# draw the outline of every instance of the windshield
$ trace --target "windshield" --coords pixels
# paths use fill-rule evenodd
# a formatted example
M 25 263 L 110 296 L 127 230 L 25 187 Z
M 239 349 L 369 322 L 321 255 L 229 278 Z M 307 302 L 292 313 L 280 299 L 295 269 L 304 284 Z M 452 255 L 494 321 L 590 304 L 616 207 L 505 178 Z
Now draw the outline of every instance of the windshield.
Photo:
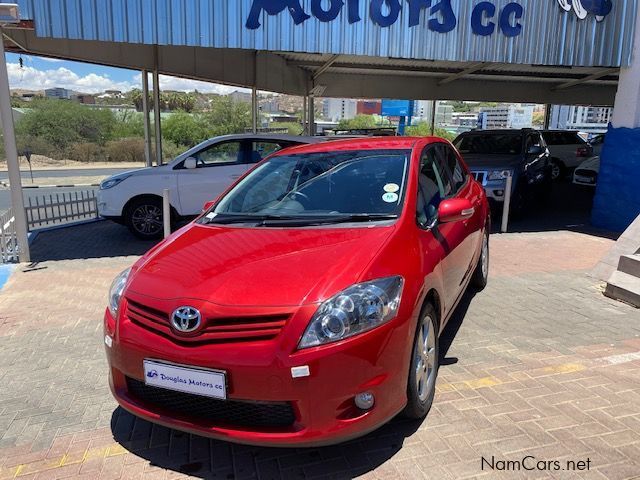
M 408 150 L 366 150 L 330 152 L 277 156 L 260 165 L 227 194 L 203 220 L 207 223 L 239 223 L 245 220 L 260 220 L 264 226 L 269 222 L 294 221 L 303 225 L 307 220 L 316 223 L 330 223 L 354 221 L 377 221 L 394 219 L 402 212 L 410 154 Z
M 518 134 L 474 134 L 472 135 L 465 135 L 456 140 L 455 145 L 458 150 L 463 154 L 511 154 L 513 155 L 522 153 L 522 136 Z

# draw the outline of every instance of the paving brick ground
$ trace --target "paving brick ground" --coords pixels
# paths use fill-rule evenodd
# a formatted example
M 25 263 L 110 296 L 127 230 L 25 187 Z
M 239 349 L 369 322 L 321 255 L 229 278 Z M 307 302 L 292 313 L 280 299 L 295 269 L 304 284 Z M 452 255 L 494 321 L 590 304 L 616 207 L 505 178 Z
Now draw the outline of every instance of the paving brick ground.
M 362 439 L 326 448 L 291 450 L 237 446 L 177 432 L 139 420 L 118 408 L 108 391 L 106 363 L 102 346 L 101 321 L 108 285 L 115 274 L 133 262 L 149 245 L 133 240 L 123 228 L 104 222 L 75 228 L 44 233 L 35 242 L 33 255 L 40 263 L 16 271 L 0 294 L 0 478 L 175 478 L 188 476 L 225 479 L 326 478 L 461 479 L 466 478 L 640 478 L 640 311 L 602 296 L 602 286 L 586 274 L 612 244 L 607 238 L 571 232 L 521 233 L 492 236 L 491 284 L 479 295 L 467 295 L 442 337 L 442 362 L 435 403 L 428 419 L 420 423 L 397 419 Z M 482 469 L 482 457 L 497 463 L 529 459 L 558 462 L 563 469 L 568 461 L 589 461 L 589 471 L 505 471 Z

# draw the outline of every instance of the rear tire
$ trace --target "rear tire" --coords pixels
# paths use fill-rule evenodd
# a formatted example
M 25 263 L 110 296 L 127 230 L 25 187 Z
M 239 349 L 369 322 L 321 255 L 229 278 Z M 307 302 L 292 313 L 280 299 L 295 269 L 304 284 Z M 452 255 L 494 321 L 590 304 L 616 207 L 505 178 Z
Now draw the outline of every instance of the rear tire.
M 132 201 L 128 207 L 124 216 L 125 224 L 134 235 L 139 238 L 145 240 L 152 240 L 161 238 L 163 233 L 163 224 L 162 203 L 160 199 L 153 197 L 142 197 Z
M 404 417 L 414 419 L 420 419 L 426 417 L 434 401 L 436 380 L 439 364 L 439 345 L 436 310 L 430 303 L 425 305 L 418 323 L 414 340 L 410 365 L 407 392 L 408 403 L 403 412 Z
M 488 230 L 484 233 L 480 257 L 472 275 L 471 284 L 478 291 L 482 291 L 486 286 L 488 282 L 489 262 L 489 233 Z
M 566 168 L 563 163 L 559 160 L 555 158 L 551 160 L 551 177 L 553 181 L 557 181 L 561 180 L 565 177 L 566 173 Z

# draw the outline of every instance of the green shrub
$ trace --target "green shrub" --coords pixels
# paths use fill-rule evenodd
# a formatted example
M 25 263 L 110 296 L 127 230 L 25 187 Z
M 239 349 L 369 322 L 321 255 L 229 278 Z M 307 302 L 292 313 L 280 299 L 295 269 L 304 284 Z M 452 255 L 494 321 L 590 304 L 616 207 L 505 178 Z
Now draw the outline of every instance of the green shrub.
M 56 159 L 61 159 L 65 158 L 65 152 L 57 148 L 44 138 L 30 135 L 16 135 L 16 141 L 19 154 L 21 154 L 27 150 L 28 150 L 34 155 L 40 155 Z
M 85 142 L 81 143 L 72 144 L 68 149 L 67 157 L 71 160 L 82 162 L 95 162 L 104 161 L 105 156 L 104 149 L 100 146 L 94 143 L 89 143 Z
M 105 149 L 105 160 L 109 162 L 128 162 L 145 163 L 144 140 L 140 138 L 129 138 L 125 139 L 115 140 L 107 142 Z
M 113 113 L 109 110 L 94 109 L 72 101 L 43 99 L 33 101 L 28 112 L 17 122 L 16 127 L 17 134 L 41 138 L 48 142 L 59 151 L 63 152 L 71 144 L 88 142 L 97 143 L 102 145 L 112 137 L 116 121 Z

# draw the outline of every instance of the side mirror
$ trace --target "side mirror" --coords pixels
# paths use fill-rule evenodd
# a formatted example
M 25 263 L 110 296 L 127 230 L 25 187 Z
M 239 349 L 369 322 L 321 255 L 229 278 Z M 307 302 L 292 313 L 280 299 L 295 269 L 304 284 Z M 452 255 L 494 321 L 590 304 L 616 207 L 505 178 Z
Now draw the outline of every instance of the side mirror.
M 197 165 L 197 162 L 195 158 L 193 157 L 189 157 L 185 159 L 184 164 L 184 168 L 187 169 L 196 169 Z
M 468 199 L 449 199 L 441 202 L 438 209 L 438 221 L 441 223 L 450 223 L 468 219 L 475 213 L 475 209 Z
M 215 200 L 210 200 L 212 201 L 207 201 L 203 206 L 202 213 L 206 212 L 207 211 L 215 204 Z
M 538 156 L 544 153 L 544 151 L 542 147 L 538 145 L 532 145 L 529 149 L 527 153 L 530 155 L 533 155 Z

